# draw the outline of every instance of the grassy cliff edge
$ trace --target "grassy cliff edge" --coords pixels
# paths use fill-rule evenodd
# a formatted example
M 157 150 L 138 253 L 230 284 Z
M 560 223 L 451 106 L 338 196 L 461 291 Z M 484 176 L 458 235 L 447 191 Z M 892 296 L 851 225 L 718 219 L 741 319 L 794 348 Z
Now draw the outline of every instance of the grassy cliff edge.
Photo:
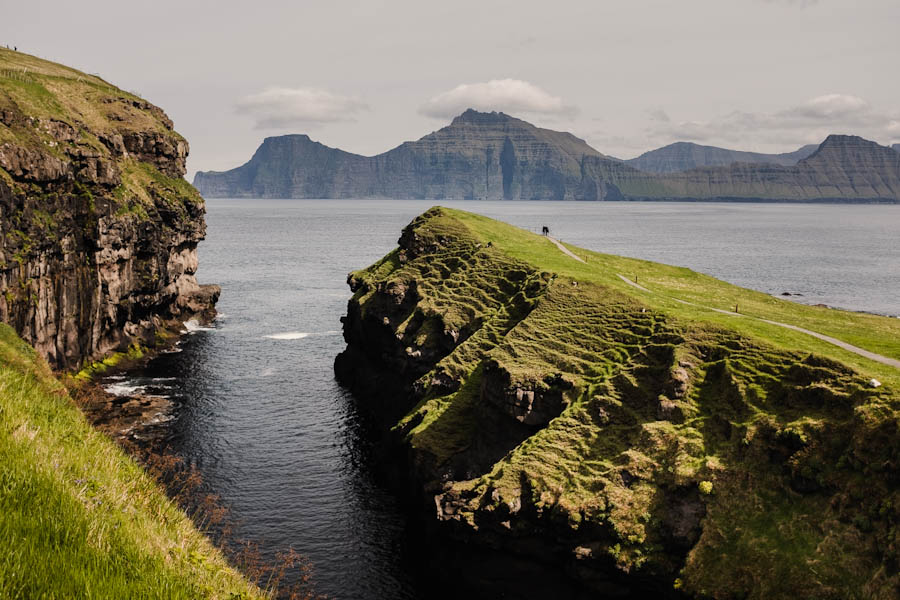
M 570 248 L 584 263 L 564 254 L 548 239 L 475 214 L 435 207 L 413 221 L 403 232 L 399 248 L 371 267 L 349 276 L 353 291 L 344 328 L 348 348 L 335 365 L 341 380 L 380 399 L 379 410 L 399 415 L 392 429 L 439 523 L 453 536 L 555 563 L 595 590 L 617 583 L 625 589 L 718 598 L 892 598 L 899 592 L 897 525 L 900 520 L 899 370 L 772 321 L 831 336 L 894 361 L 900 357 L 900 320 L 795 304 L 684 269 Z
M 0 540 L 0 597 L 14 599 L 23 598 L 260 598 L 262 593 L 228 565 L 224 557 L 169 499 L 152 479 L 110 440 L 91 427 L 43 360 L 5 324 L 0 324 Z

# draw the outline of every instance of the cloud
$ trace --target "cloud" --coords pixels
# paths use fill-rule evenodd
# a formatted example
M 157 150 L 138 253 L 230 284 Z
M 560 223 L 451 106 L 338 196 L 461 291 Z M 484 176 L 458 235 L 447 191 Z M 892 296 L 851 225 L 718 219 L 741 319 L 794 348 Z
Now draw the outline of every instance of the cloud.
M 356 113 L 368 109 L 367 104 L 357 98 L 338 94 L 317 88 L 295 88 L 269 87 L 258 93 L 243 98 L 237 102 L 235 108 L 238 113 L 252 116 L 255 120 L 255 129 L 281 129 L 299 126 L 310 128 L 326 123 L 353 121 Z
M 832 93 L 812 98 L 802 103 L 772 112 L 754 112 L 736 111 L 705 121 L 662 119 L 651 116 L 647 131 L 649 137 L 665 143 L 680 140 L 719 144 L 735 144 L 744 147 L 810 143 L 821 142 L 828 134 L 835 133 L 855 134 L 878 141 L 887 141 L 900 135 L 900 112 L 883 111 L 871 106 L 865 99 L 852 95 Z
M 559 97 L 554 96 L 537 86 L 526 81 L 514 79 L 499 79 L 486 82 L 460 85 L 448 91 L 433 97 L 420 107 L 419 113 L 434 118 L 447 118 L 455 116 L 470 108 L 482 111 L 501 111 L 517 115 L 521 114 L 542 115 L 556 117 L 574 117 L 578 111 L 574 106 L 568 105 Z

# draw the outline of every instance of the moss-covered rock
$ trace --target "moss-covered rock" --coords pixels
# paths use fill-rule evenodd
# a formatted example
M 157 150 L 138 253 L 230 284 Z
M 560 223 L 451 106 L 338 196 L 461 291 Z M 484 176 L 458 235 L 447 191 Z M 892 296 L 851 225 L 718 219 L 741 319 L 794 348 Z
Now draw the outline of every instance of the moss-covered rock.
M 831 356 L 839 351 L 758 334 L 750 316 L 737 315 L 730 321 L 660 295 L 648 296 L 621 281 L 616 257 L 590 256 L 586 266 L 556 269 L 561 252 L 537 236 L 453 210 L 431 209 L 404 229 L 399 249 L 371 268 L 350 275 L 355 291 L 344 326 L 349 349 L 338 359 L 338 374 L 358 390 L 361 403 L 390 416 L 394 437 L 434 519 L 452 536 L 557 565 L 589 587 L 720 598 L 823 597 L 895 597 L 900 590 L 896 530 L 900 516 L 898 397 L 894 384 L 870 388 L 868 373 Z M 669 268 L 641 262 L 653 287 Z M 753 307 L 752 292 L 734 288 L 743 306 Z M 684 293 L 682 283 L 666 292 Z

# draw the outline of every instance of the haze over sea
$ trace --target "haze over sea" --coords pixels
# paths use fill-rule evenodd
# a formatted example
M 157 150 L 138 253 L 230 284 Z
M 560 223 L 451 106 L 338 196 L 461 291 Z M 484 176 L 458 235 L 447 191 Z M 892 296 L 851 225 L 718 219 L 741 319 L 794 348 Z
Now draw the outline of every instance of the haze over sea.
M 182 352 L 162 355 L 144 369 L 113 382 L 123 392 L 141 385 L 146 393 L 170 396 L 178 404 L 171 428 L 173 448 L 201 470 L 211 491 L 219 494 L 239 523 L 238 536 L 264 542 L 271 552 L 292 546 L 311 558 L 319 591 L 340 599 L 420 598 L 404 550 L 404 519 L 395 498 L 375 481 L 371 447 L 349 395 L 334 382 L 332 359 L 344 348 L 339 322 L 350 294 L 345 282 L 346 272 L 369 265 L 394 247 L 402 227 L 433 202 L 380 200 L 208 200 L 208 239 L 200 245 L 201 281 L 221 284 L 220 317 L 212 328 L 193 331 L 180 346 Z M 794 300 L 900 316 L 900 205 L 842 205 L 678 203 L 446 202 L 440 204 L 476 212 L 533 230 L 547 224 L 556 238 L 589 249 L 685 266 L 746 287 L 777 295 L 790 291 Z

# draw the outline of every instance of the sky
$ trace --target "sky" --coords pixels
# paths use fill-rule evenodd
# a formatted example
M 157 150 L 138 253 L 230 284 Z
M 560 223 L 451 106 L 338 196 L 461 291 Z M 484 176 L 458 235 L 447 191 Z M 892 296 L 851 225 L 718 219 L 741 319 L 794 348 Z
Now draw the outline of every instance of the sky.
M 327 145 L 366 155 L 377 154 L 441 128 L 466 108 L 503 111 L 543 127 L 570 131 L 604 153 L 626 159 L 677 140 L 762 152 L 783 152 L 823 140 L 829 133 L 857 134 L 884 144 L 900 142 L 900 0 L 519 0 L 387 1 L 299 0 L 211 1 L 3 0 L 0 43 L 101 76 L 163 108 L 191 144 L 188 178 L 197 170 L 227 170 L 247 161 L 265 137 L 302 132 Z

